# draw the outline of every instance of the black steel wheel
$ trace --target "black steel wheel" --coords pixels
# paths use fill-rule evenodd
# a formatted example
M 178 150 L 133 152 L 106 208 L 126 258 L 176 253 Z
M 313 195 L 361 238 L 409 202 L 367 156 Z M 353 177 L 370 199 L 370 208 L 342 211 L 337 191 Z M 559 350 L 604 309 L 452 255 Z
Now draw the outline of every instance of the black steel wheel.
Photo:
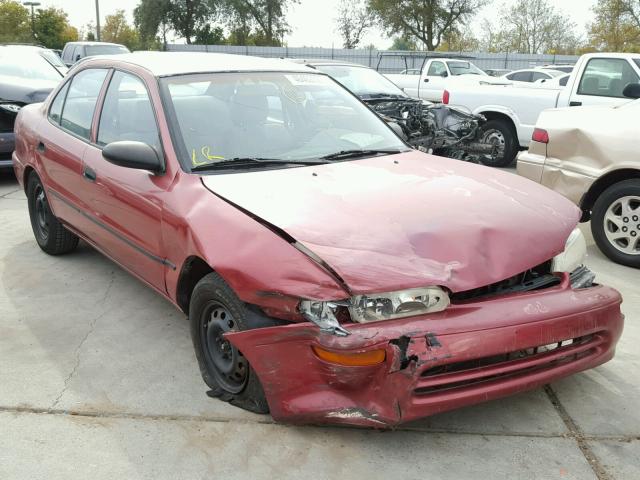
M 77 236 L 65 228 L 65 226 L 56 218 L 51 209 L 45 189 L 40 179 L 36 173 L 32 172 L 29 176 L 27 182 L 27 196 L 30 219 L 35 239 L 42 250 L 51 255 L 58 255 L 68 253 L 76 248 L 79 240 Z
M 202 378 L 211 390 L 208 394 L 239 407 L 257 413 L 268 413 L 269 409 L 260 380 L 244 355 L 222 336 L 227 332 L 248 330 L 247 307 L 217 273 L 210 273 L 201 279 L 196 285 L 191 296 L 189 307 L 189 316 L 192 339 Z

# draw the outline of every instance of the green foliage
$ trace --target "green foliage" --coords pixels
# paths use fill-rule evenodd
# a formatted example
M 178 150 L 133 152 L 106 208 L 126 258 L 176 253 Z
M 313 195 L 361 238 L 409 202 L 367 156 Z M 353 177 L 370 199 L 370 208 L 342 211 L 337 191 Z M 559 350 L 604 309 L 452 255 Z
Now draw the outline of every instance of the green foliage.
M 343 39 L 343 47 L 347 49 L 357 48 L 367 30 L 373 26 L 374 22 L 374 18 L 372 12 L 368 9 L 364 0 L 342 0 L 339 10 L 338 16 L 336 20 L 338 25 L 337 29 Z
M 546 53 L 567 54 L 574 54 L 579 47 L 579 40 L 575 32 L 576 24 L 567 16 L 558 11 L 546 0 L 519 0 L 509 8 L 505 6 L 501 9 L 502 13 L 498 18 L 497 26 L 487 19 L 483 24 L 484 35 L 481 44 L 483 49 L 490 52 L 512 52 L 534 54 Z
M 634 52 L 640 51 L 640 1 L 608 0 L 599 0 L 593 9 L 595 20 L 588 26 L 589 46 L 594 49 L 603 51 Z
M 140 41 L 138 33 L 133 27 L 128 24 L 124 10 L 117 10 L 115 14 L 109 15 L 105 18 L 105 23 L 101 31 L 101 40 L 107 42 L 118 43 L 126 46 L 132 51 L 140 48 Z
M 394 37 L 393 42 L 389 50 L 403 50 L 412 51 L 417 50 L 416 42 L 409 38 L 401 36 L 396 36 L 398 37 Z
M 42 45 L 54 49 L 62 49 L 67 42 L 78 40 L 78 30 L 69 24 L 67 14 L 62 10 L 52 7 L 45 9 L 39 9 L 35 16 L 34 23 L 37 41 Z
M 31 31 L 30 14 L 29 10 L 16 1 L 10 0 L 0 0 L 0 43 L 25 43 L 34 41 L 33 36 Z
M 485 4 L 487 0 L 368 0 L 369 7 L 382 27 L 386 30 L 389 35 L 399 35 L 421 42 L 425 49 L 431 51 L 437 49 L 442 42 L 445 35 L 454 29 L 459 27 L 467 22 L 477 10 Z
M 209 24 L 206 25 L 195 32 L 195 39 L 197 44 L 210 45 L 217 45 L 226 43 L 226 41 L 223 28 L 219 27 L 213 27 Z
M 284 35 L 289 32 L 290 28 L 285 19 L 287 10 L 290 4 L 298 3 L 300 0 L 224 0 L 220 2 L 215 2 L 223 13 L 226 19 L 226 24 L 232 33 L 230 39 L 235 40 L 234 44 L 245 45 L 282 46 Z

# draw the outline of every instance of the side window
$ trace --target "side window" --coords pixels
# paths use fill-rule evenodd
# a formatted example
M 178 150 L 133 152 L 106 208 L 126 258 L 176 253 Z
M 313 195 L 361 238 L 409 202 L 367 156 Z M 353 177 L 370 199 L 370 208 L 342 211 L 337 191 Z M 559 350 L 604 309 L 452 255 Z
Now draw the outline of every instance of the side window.
M 67 82 L 61 90 L 60 90 L 51 104 L 49 112 L 49 117 L 52 122 L 58 124 L 60 123 L 61 116 L 63 108 L 64 101 L 66 97 L 70 82 Z
M 71 132 L 85 139 L 90 140 L 91 126 L 93 117 L 98 97 L 107 73 L 107 69 L 88 69 L 80 72 L 72 79 L 62 113 L 61 118 L 60 125 Z
M 446 68 L 443 62 L 432 62 L 428 70 L 427 75 L 428 76 L 439 76 L 446 72 Z
M 507 77 L 511 80 L 525 82 L 531 82 L 531 72 L 527 71 L 522 71 L 524 72 L 518 72 L 514 73 Z
M 159 134 L 151 102 L 144 84 L 138 77 L 116 70 L 112 78 L 106 94 L 99 124 L 97 143 L 103 146 L 114 141 L 138 141 L 160 148 Z
M 614 59 L 594 58 L 589 61 L 585 69 L 579 85 L 577 93 L 583 95 L 591 95 L 624 98 L 623 91 L 626 86 L 630 83 L 637 83 L 640 79 L 629 63 L 624 59 Z
M 566 77 L 561 78 L 559 82 L 560 86 L 566 86 L 568 82 L 569 76 L 564 76 Z
M 532 81 L 535 82 L 538 80 L 543 79 L 547 80 L 551 77 L 547 74 L 542 72 L 532 72 Z

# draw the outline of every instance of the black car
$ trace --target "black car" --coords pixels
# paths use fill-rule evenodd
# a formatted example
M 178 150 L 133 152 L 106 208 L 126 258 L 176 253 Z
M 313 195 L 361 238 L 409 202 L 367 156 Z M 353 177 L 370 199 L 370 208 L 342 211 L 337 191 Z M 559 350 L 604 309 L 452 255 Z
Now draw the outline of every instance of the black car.
M 14 121 L 21 108 L 25 105 L 44 101 L 52 90 L 56 87 L 65 74 L 67 69 L 54 52 L 44 48 L 34 46 L 12 45 L 0 45 L 0 168 L 12 168 L 11 156 L 14 149 Z

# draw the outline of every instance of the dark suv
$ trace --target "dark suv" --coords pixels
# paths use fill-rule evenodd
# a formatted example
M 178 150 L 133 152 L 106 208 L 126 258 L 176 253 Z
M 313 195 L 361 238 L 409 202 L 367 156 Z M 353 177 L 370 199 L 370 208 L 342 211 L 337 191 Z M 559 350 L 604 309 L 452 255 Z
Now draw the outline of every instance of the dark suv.
M 70 67 L 82 58 L 99 55 L 114 55 L 126 53 L 130 53 L 129 49 L 123 45 L 103 42 L 68 42 L 63 49 L 61 57 L 63 62 Z

